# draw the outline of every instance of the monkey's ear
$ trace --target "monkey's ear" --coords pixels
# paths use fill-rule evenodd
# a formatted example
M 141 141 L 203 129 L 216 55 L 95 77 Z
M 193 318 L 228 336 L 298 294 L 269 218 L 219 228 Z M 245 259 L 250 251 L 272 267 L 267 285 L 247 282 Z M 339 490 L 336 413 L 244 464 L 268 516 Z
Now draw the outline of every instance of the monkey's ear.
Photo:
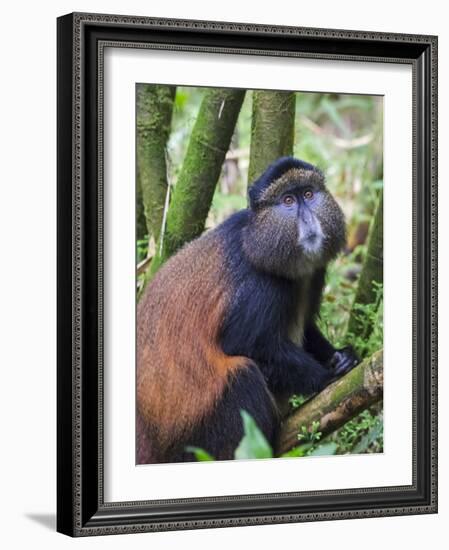
M 254 184 L 250 187 L 249 186 L 248 192 L 249 204 L 251 209 L 255 209 L 257 205 L 258 193 L 258 192 Z
M 259 205 L 260 198 L 262 193 L 269 185 L 271 181 L 268 176 L 268 169 L 260 175 L 251 185 L 248 190 L 248 195 L 250 207 L 251 209 L 255 210 Z

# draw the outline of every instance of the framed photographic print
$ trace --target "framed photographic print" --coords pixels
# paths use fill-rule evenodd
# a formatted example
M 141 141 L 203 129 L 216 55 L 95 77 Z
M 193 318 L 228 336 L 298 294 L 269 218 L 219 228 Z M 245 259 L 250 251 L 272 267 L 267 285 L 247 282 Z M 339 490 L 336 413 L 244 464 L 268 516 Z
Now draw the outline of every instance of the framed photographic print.
M 437 512 L 436 218 L 437 184 L 437 37 L 78 13 L 58 18 L 58 532 L 79 536 Z

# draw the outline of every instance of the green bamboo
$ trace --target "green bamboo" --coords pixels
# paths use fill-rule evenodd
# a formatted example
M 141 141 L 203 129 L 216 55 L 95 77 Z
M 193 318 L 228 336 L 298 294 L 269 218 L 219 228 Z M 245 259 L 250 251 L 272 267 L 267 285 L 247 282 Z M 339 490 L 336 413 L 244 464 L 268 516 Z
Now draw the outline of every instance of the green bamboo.
M 179 177 L 175 186 L 168 211 L 165 230 L 161 235 L 157 247 L 157 252 L 151 264 L 146 280 L 150 279 L 163 263 L 185 243 L 200 235 L 203 231 L 214 193 L 245 94 L 244 90 L 213 88 L 205 92 L 189 142 Z
M 136 205 L 136 235 L 138 240 L 144 239 L 148 232 L 147 224 L 145 216 L 142 194 L 139 175 L 137 175 Z
M 295 110 L 295 93 L 282 91 L 253 91 L 253 97 L 251 135 L 250 158 L 248 173 L 248 183 L 250 184 L 261 175 L 270 163 L 281 157 L 293 154 Z
M 156 241 L 159 237 L 162 225 L 164 207 L 167 191 L 167 180 L 166 147 L 170 132 L 174 100 L 176 88 L 174 86 L 147 84 L 137 84 L 137 141 L 138 201 L 141 193 L 148 235 Z

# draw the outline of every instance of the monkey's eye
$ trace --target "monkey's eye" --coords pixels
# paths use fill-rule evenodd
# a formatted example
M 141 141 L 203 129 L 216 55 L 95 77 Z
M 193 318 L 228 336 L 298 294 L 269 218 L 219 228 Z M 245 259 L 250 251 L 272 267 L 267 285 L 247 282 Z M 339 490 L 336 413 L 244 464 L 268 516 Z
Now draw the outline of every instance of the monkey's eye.
M 313 198 L 314 194 L 312 190 L 310 189 L 306 189 L 303 194 L 304 199 L 309 200 Z
M 296 203 L 296 198 L 292 195 L 285 195 L 282 200 L 283 200 L 283 203 L 287 206 L 291 206 Z

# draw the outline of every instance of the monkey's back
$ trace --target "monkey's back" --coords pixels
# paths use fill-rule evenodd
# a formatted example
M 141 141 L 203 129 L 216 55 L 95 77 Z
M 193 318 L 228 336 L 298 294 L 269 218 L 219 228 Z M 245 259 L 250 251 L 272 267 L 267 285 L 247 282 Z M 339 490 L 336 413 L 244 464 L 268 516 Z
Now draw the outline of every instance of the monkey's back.
M 225 355 L 221 349 L 218 341 L 220 328 L 229 298 L 227 275 L 224 271 L 223 244 L 217 232 L 211 231 L 186 246 L 165 263 L 148 286 L 138 305 L 137 314 L 137 399 L 138 413 L 150 432 L 156 460 L 163 460 L 164 451 L 176 442 L 183 441 L 193 427 L 213 409 L 222 394 L 232 372 L 248 363 L 246 358 Z

